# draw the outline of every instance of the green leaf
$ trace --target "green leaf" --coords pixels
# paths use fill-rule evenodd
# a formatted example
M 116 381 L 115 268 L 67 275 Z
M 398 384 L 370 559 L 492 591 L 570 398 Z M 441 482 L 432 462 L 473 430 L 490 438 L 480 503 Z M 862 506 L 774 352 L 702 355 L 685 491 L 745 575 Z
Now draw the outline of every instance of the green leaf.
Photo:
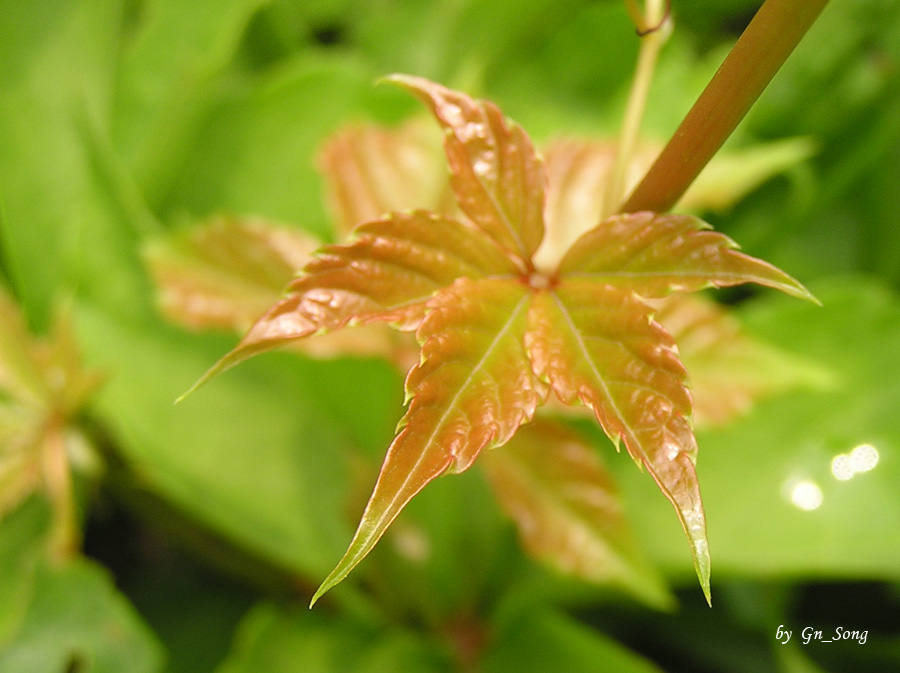
M 530 294 L 516 279 L 491 278 L 474 281 L 462 279 L 437 294 L 429 303 L 429 311 L 416 334 L 422 345 L 421 363 L 410 371 L 406 384 L 410 406 L 401 423 L 401 429 L 388 451 L 378 480 L 348 551 L 314 595 L 312 602 L 341 581 L 368 553 L 401 510 L 426 484 L 446 472 L 457 473 L 468 469 L 482 450 L 506 443 L 521 424 L 531 419 L 537 406 L 543 401 L 546 391 L 534 375 L 522 343 Z
M 694 466 L 697 448 L 690 423 L 691 401 L 685 383 L 686 373 L 677 356 L 672 338 L 660 325 L 652 321 L 650 309 L 626 290 L 585 280 L 566 280 L 553 289 L 537 294 L 532 304 L 526 342 L 536 374 L 548 382 L 561 401 L 567 404 L 584 404 L 593 411 L 604 430 L 617 446 L 620 438 L 637 464 L 646 467 L 662 491 L 674 506 L 690 543 L 697 573 L 704 591 L 709 600 L 709 558 L 705 518 Z
M 14 636 L 26 614 L 34 589 L 35 569 L 46 557 L 46 537 L 52 521 L 52 510 L 48 501 L 40 497 L 34 497 L 27 500 L 14 510 L 0 518 L 0 648 Z
M 45 328 L 52 310 L 54 293 L 72 270 L 71 254 L 85 225 L 107 216 L 103 203 L 99 204 L 89 167 L 90 157 L 82 138 L 84 126 L 108 129 L 121 18 L 121 3 L 90 0 L 45 2 L 38 6 L 27 0 L 11 0 L 0 5 L 0 112 L 0 195 L 3 211 L 0 228 L 6 268 L 32 323 Z
M 210 83 L 222 72 L 234 57 L 245 29 L 254 11 L 265 4 L 264 0 L 198 0 L 187 5 L 176 0 L 149 0 L 136 9 L 132 7 L 118 65 L 112 137 L 117 151 L 135 175 L 136 181 L 152 203 L 156 203 L 169 185 L 189 149 L 195 128 L 212 95 Z
M 363 224 L 355 230 L 351 242 L 345 245 L 326 246 L 288 287 L 289 294 L 260 317 L 236 347 L 205 374 L 195 387 L 249 357 L 292 341 L 345 326 L 370 322 L 388 322 L 407 330 L 415 328 L 423 318 L 428 300 L 436 291 L 461 277 L 478 277 L 494 271 L 513 273 L 516 269 L 496 246 L 473 229 L 450 219 L 423 211 L 397 213 L 380 220 Z
M 31 599 L 24 619 L 12 639 L 4 643 L 0 655 L 0 673 L 46 673 L 84 668 L 94 673 L 151 673 L 162 670 L 163 653 L 154 635 L 150 633 L 133 608 L 117 591 L 107 573 L 88 561 L 79 559 L 57 569 L 43 565 L 37 568 Z
M 799 298 L 816 301 L 799 282 L 767 263 L 736 251 L 736 244 L 721 233 L 710 231 L 711 227 L 698 218 L 684 215 L 659 215 L 647 212 L 613 216 L 576 240 L 561 262 L 558 273 L 569 278 L 577 277 L 629 288 L 645 297 L 660 297 L 676 291 L 694 291 L 709 287 L 724 287 L 752 282 L 774 288 Z
M 418 673 L 447 670 L 442 657 L 424 641 L 399 629 L 377 630 L 337 616 L 326 619 L 306 610 L 281 608 L 263 602 L 252 609 L 239 628 L 232 653 L 217 669 L 215 673 L 254 673 L 261 670 L 270 673 L 288 673 L 296 671 L 300 663 L 304 673 L 385 673 L 391 670 Z
M 506 617 L 500 625 L 497 633 L 484 655 L 481 669 L 487 673 L 504 673 L 510 671 L 525 673 L 542 673 L 555 670 L 570 673 L 594 673 L 598 671 L 615 671 L 621 673 L 658 673 L 659 669 L 650 662 L 614 641 L 561 613 L 547 608 L 533 608 Z
M 272 220 L 296 223 L 324 240 L 329 237 L 332 227 L 322 199 L 322 182 L 315 168 L 314 157 L 327 136 L 337 128 L 341 121 L 363 112 L 375 75 L 351 57 L 322 58 L 311 52 L 300 52 L 294 57 L 234 86 L 232 81 L 225 82 L 204 107 L 204 115 L 196 124 L 190 139 L 191 143 L 171 183 L 157 199 L 159 211 L 176 215 L 186 212 L 202 217 L 215 212 L 252 213 Z
M 723 150 L 715 156 L 688 189 L 678 204 L 678 210 L 720 210 L 728 208 L 773 176 L 801 163 L 814 155 L 816 146 L 810 138 L 788 138 L 731 151 Z
M 516 125 L 509 125 L 495 104 L 485 101 L 475 101 L 464 95 L 423 79 L 404 75 L 394 75 L 388 79 L 410 90 L 425 102 L 444 129 L 444 145 L 451 173 L 450 182 L 460 208 L 477 226 L 506 249 L 527 262 L 539 246 L 544 234 L 543 214 L 546 177 L 543 165 L 525 132 Z
M 362 442 L 367 446 L 380 446 L 390 434 L 389 418 L 400 402 L 391 392 L 398 379 L 388 367 L 374 362 L 337 362 L 324 365 L 298 357 L 274 357 L 248 364 L 177 407 L 171 401 L 188 386 L 194 374 L 224 348 L 222 339 L 202 339 L 157 323 L 131 324 L 88 304 L 79 306 L 78 326 L 87 359 L 93 364 L 113 373 L 92 407 L 92 414 L 114 439 L 116 449 L 128 470 L 121 480 L 134 486 L 125 493 L 161 500 L 181 513 L 180 520 L 213 534 L 294 577 L 316 577 L 326 572 L 350 533 L 344 515 L 348 485 L 346 457 Z M 331 387 L 342 385 L 340 395 Z
M 47 402 L 50 393 L 46 386 L 39 362 L 36 361 L 34 339 L 28 330 L 19 308 L 1 285 L 0 288 L 0 395 L 7 397 L 26 403 L 30 406 L 39 406 Z
M 616 584 L 655 607 L 671 607 L 672 598 L 637 548 L 625 519 L 617 490 L 592 446 L 562 424 L 538 420 L 535 424 L 524 427 L 502 448 L 485 453 L 481 461 L 501 505 L 515 521 L 524 545 L 530 553 L 560 571 L 597 584 Z

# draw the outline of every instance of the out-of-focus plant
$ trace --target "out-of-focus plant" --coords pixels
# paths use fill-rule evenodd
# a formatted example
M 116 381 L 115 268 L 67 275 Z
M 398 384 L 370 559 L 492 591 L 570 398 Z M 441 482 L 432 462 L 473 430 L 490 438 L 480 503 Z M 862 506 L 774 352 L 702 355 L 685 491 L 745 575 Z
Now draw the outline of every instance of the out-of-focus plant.
M 90 468 L 94 460 L 88 441 L 76 425 L 77 417 L 102 379 L 98 373 L 87 371 L 83 368 L 70 321 L 61 312 L 51 333 L 46 339 L 37 339 L 31 335 L 17 306 L 6 292 L 0 287 L 0 517 L 8 513 L 35 491 L 44 492 L 53 506 L 53 528 L 49 542 L 51 555 L 60 559 L 70 557 L 78 551 L 80 542 L 80 525 L 71 473 L 72 463 L 80 461 L 82 468 Z

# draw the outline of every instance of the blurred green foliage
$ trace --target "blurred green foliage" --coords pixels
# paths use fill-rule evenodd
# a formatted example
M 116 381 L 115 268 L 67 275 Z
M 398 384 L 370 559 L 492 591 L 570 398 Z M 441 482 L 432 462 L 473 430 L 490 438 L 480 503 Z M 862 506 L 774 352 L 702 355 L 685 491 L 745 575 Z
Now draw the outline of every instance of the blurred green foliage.
M 78 421 L 105 466 L 101 479 L 76 473 L 87 555 L 61 564 L 43 551 L 51 515 L 39 494 L 0 521 L 0 672 L 244 671 L 651 670 L 889 671 L 900 666 L 900 423 L 900 240 L 892 198 L 900 178 L 900 10 L 892 0 L 834 0 L 732 139 L 736 147 L 789 136 L 811 137 L 819 152 L 710 221 L 745 247 L 802 280 L 823 300 L 824 308 L 800 305 L 770 294 L 726 295 L 751 333 L 815 361 L 833 373 L 831 386 L 772 398 L 735 425 L 701 433 L 698 469 L 706 502 L 713 561 L 714 614 L 702 605 L 678 525 L 647 479 L 597 437 L 604 459 L 622 483 L 627 514 L 645 548 L 675 587 L 683 605 L 673 616 L 654 613 L 615 593 L 556 576 L 525 557 L 476 472 L 436 483 L 413 502 L 386 543 L 311 615 L 300 607 L 343 550 L 401 409 L 399 376 L 383 361 L 350 358 L 325 363 L 279 353 L 242 366 L 175 408 L 171 402 L 233 343 L 222 335 L 185 333 L 158 318 L 139 248 L 150 236 L 215 213 L 256 214 L 328 236 L 331 228 L 314 154 L 328 134 L 352 120 L 397 121 L 415 104 L 374 80 L 395 70 L 419 74 L 493 99 L 537 138 L 606 134 L 616 130 L 638 46 L 623 3 L 613 0 L 194 0 L 1 0 L 0 5 L 0 274 L 38 335 L 46 332 L 57 305 L 69 304 L 87 364 L 104 370 L 107 382 Z M 745 0 L 673 2 L 676 25 L 651 94 L 646 134 L 664 140 L 678 123 L 758 4 Z M 831 459 L 865 442 L 879 451 L 876 468 L 842 482 L 831 475 Z M 806 625 L 871 630 L 867 644 L 796 645 Z M 800 481 L 817 487 L 822 505 L 807 512 L 793 496 Z M 789 647 L 774 638 L 779 624 L 796 632 Z

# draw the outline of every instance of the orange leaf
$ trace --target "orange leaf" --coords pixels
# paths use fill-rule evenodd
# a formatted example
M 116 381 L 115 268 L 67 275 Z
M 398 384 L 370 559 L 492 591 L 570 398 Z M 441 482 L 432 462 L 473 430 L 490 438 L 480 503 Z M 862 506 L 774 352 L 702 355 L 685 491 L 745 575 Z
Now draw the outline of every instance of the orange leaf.
M 705 594 L 709 596 L 709 563 L 705 519 L 694 466 L 697 448 L 690 423 L 691 401 L 685 382 L 686 373 L 678 359 L 672 337 L 651 318 L 652 311 L 628 290 L 584 280 L 565 280 L 553 289 L 538 294 L 532 303 L 526 342 L 536 374 L 547 382 L 565 404 L 583 403 L 592 410 L 606 433 L 617 446 L 622 439 L 631 456 L 647 469 L 676 510 L 691 544 L 696 568 Z
M 314 595 L 312 602 L 343 579 L 365 557 L 401 510 L 426 484 L 444 473 L 466 471 L 482 450 L 506 443 L 522 423 L 529 421 L 546 395 L 546 388 L 535 376 L 522 343 L 531 293 L 515 279 L 489 278 L 478 280 L 461 279 L 429 300 L 429 312 L 416 333 L 422 344 L 422 362 L 409 372 L 406 384 L 410 404 L 399 433 L 388 450 L 377 483 L 347 552 Z
M 652 605 L 663 607 L 670 605 L 672 600 L 662 581 L 639 552 L 624 518 L 618 492 L 594 449 L 579 436 L 561 424 L 538 419 L 534 424 L 521 428 L 514 438 L 502 448 L 488 452 L 481 460 L 500 503 L 516 522 L 524 545 L 531 554 L 560 570 L 594 583 L 612 583 L 623 587 Z
M 189 392 L 219 373 L 252 356 L 292 341 L 349 325 L 388 321 L 401 329 L 414 329 L 424 316 L 427 300 L 438 290 L 460 277 L 479 277 L 491 273 L 515 274 L 516 267 L 495 245 L 473 229 L 448 218 L 423 211 L 409 213 L 393 214 L 384 219 L 366 223 L 357 228 L 350 243 L 325 247 L 288 288 L 289 294 L 260 317 L 235 348 L 210 369 Z
M 543 166 L 528 136 L 519 126 L 507 123 L 499 109 L 491 102 L 474 100 L 465 95 L 420 78 L 403 75 L 393 75 L 388 79 L 411 91 L 426 103 L 445 130 L 444 145 L 451 173 L 450 182 L 460 208 L 481 229 L 505 248 L 527 264 L 541 242 L 544 230 L 543 217 L 546 176 Z
M 736 251 L 735 243 L 725 235 L 710 230 L 710 226 L 696 217 L 685 215 L 660 215 L 648 212 L 612 216 L 577 240 L 560 263 L 559 272 L 562 276 L 589 279 L 596 282 L 628 287 L 644 297 L 661 297 L 675 291 L 694 291 L 710 287 L 723 287 L 752 282 L 778 289 L 796 297 L 815 301 L 811 294 L 797 281 L 768 263 Z
M 338 133 L 329 140 L 320 153 L 319 163 L 327 183 L 329 200 L 336 217 L 336 232 L 340 240 L 360 223 L 380 218 L 387 213 L 420 208 L 426 208 L 447 215 L 455 215 L 456 208 L 451 204 L 446 168 L 438 139 L 425 132 L 420 118 L 393 130 L 372 126 L 353 126 Z

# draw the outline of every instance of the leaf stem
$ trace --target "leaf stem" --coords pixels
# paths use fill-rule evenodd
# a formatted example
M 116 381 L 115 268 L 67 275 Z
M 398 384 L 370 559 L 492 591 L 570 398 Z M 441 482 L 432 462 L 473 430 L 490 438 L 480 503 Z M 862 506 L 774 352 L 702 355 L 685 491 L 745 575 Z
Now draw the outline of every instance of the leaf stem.
M 641 45 L 632 86 L 630 91 L 613 167 L 606 185 L 606 193 L 604 201 L 605 212 L 601 213 L 601 220 L 617 211 L 625 196 L 628 173 L 636 146 L 650 86 L 660 50 L 667 39 L 671 29 L 667 0 L 647 0 L 644 16 L 640 14 L 633 0 L 629 0 L 627 5 L 641 40 Z
M 737 126 L 826 5 L 829 0 L 766 0 L 724 61 L 644 178 L 621 208 L 619 212 L 634 212 L 645 210 L 664 212 L 671 209 Z
M 78 550 L 80 536 L 76 519 L 74 497 L 65 442 L 65 426 L 62 417 L 56 413 L 52 413 L 46 424 L 44 432 L 42 458 L 43 475 L 45 486 L 53 511 L 53 522 L 50 540 L 50 554 L 53 559 L 59 561 L 71 558 Z

